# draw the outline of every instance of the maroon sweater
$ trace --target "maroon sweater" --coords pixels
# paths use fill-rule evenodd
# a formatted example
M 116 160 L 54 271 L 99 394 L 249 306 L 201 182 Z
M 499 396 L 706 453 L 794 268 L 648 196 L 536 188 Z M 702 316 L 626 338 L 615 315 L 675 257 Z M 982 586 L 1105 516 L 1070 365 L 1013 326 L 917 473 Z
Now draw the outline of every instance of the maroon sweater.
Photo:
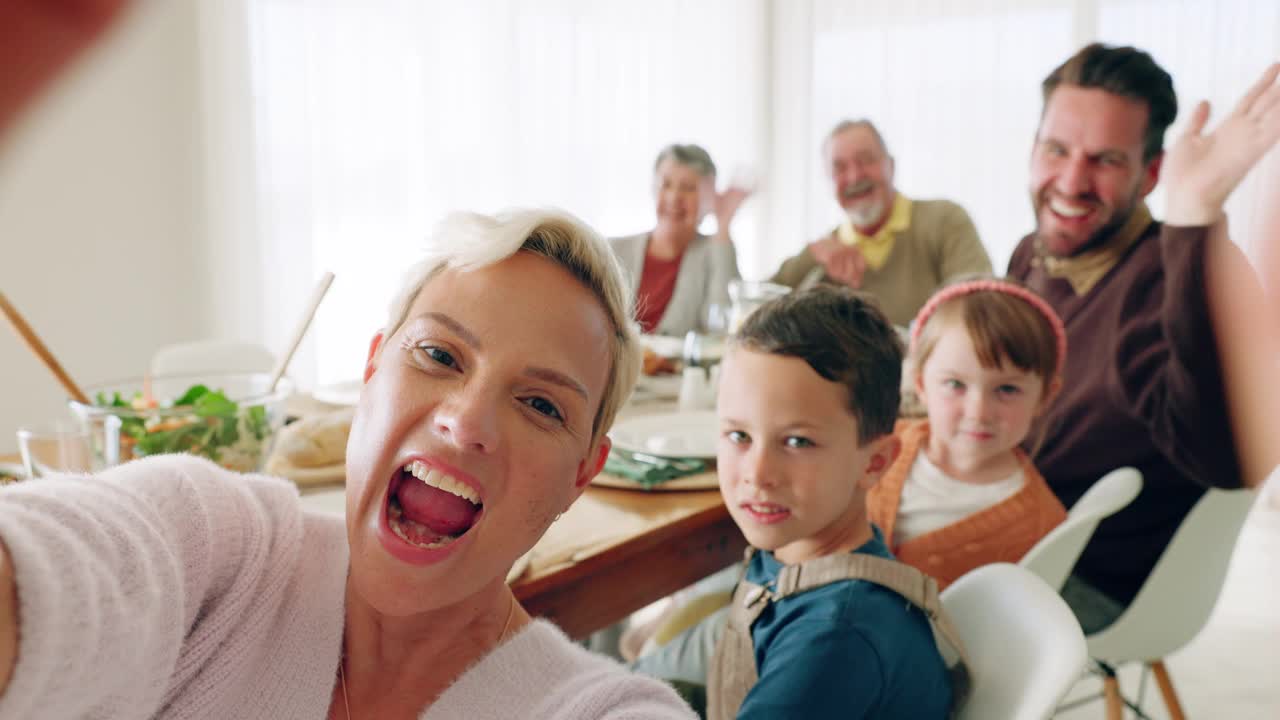
M 1077 575 L 1121 602 L 1131 602 L 1186 514 L 1210 486 L 1239 487 L 1242 477 L 1235 451 L 1214 335 L 1208 313 L 1203 272 L 1207 227 L 1163 227 L 1153 222 L 1116 265 L 1085 296 L 1077 296 L 1066 279 L 1049 277 L 1035 261 L 1034 237 L 1023 238 L 1010 260 L 1008 275 L 1042 295 L 1060 314 L 1067 328 L 1069 348 L 1062 393 L 1029 435 L 1045 434 L 1033 461 L 1064 505 L 1070 508 L 1097 479 L 1114 468 L 1132 465 L 1142 473 L 1145 486 L 1131 505 L 1101 523 L 1074 570 Z

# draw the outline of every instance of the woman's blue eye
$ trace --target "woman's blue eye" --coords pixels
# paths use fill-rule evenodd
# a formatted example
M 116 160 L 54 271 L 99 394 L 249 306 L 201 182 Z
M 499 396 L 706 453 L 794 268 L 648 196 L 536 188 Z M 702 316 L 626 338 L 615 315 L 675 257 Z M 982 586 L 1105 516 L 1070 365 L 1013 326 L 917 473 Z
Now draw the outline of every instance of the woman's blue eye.
M 526 399 L 525 403 L 537 412 L 553 419 L 562 420 L 563 418 L 561 414 L 554 404 L 544 398 L 538 397 Z
M 424 346 L 422 349 L 432 360 L 447 367 L 452 367 L 456 366 L 456 362 L 452 355 L 447 351 L 435 346 Z

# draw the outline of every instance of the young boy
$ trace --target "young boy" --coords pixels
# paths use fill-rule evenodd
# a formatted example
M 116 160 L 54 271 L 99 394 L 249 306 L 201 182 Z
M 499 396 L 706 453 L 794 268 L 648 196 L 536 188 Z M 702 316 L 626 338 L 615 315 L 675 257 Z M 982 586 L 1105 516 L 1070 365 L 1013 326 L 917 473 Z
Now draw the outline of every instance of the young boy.
M 850 554 L 892 559 L 883 538 L 867 519 L 865 495 L 899 452 L 892 432 L 898 409 L 902 348 L 893 328 L 877 308 L 851 291 L 824 286 L 775 300 L 751 314 L 733 340 L 722 364 L 718 409 L 720 428 L 718 472 L 725 503 L 753 549 L 708 674 L 708 709 L 710 718 L 945 718 L 953 700 L 950 679 L 924 612 L 884 585 L 858 579 L 840 579 L 810 588 L 804 579 L 825 572 L 844 578 L 835 568 Z M 764 604 L 753 623 L 744 610 Z M 753 666 L 759 679 L 735 677 Z M 723 622 L 723 611 L 707 622 Z

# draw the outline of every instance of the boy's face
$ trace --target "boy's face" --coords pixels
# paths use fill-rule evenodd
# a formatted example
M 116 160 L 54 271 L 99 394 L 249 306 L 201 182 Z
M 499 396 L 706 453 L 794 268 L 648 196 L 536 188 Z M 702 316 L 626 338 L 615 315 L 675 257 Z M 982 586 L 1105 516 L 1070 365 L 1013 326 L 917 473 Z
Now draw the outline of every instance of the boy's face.
M 773 552 L 780 561 L 791 564 L 858 547 L 870 533 L 865 506 L 865 494 L 897 455 L 898 441 L 890 434 L 858 446 L 858 422 L 846 405 L 848 394 L 845 386 L 822 378 L 802 359 L 733 348 L 723 360 L 718 406 L 720 433 L 717 458 L 721 490 L 730 513 L 752 546 Z

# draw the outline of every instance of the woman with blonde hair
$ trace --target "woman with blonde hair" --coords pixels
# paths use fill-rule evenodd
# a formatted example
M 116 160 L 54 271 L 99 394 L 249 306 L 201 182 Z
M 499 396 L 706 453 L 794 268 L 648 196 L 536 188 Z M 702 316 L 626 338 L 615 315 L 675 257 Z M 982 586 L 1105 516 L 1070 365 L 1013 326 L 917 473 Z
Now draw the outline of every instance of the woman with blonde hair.
M 413 269 L 370 347 L 348 447 L 346 520 L 302 511 L 296 488 L 282 479 L 235 474 L 193 457 L 165 456 L 138 461 L 92 476 L 63 476 L 6 488 L 0 503 L 0 718 L 61 717 L 136 718 L 690 718 L 674 692 L 572 644 L 554 625 L 528 617 L 504 582 L 508 569 L 579 496 L 601 467 L 611 445 L 606 432 L 635 382 L 640 355 L 621 272 L 603 239 L 568 214 L 521 210 L 497 217 L 457 214 L 440 225 L 426 259 Z

